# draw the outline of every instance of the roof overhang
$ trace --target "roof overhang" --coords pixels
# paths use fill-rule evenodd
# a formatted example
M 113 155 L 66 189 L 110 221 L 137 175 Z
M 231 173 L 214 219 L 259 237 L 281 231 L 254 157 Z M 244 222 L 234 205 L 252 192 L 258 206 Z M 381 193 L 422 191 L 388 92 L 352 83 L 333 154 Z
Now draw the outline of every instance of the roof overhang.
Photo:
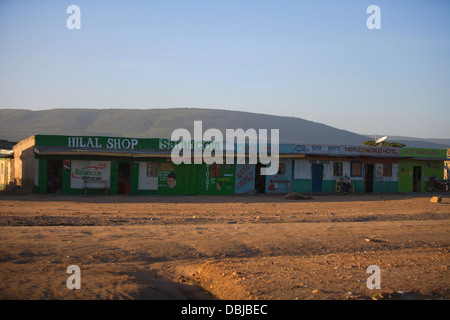
M 12 158 L 13 156 L 13 150 L 4 149 L 0 149 L 0 158 Z
M 101 156 L 124 157 L 165 157 L 170 156 L 170 152 L 167 152 L 167 150 L 151 150 L 147 149 L 137 150 L 120 150 L 97 148 L 77 148 L 55 147 L 48 147 L 36 146 L 34 148 L 34 152 L 39 155 L 56 155 L 71 156 L 75 155 L 92 156 Z
M 450 161 L 450 158 L 427 158 L 409 157 L 399 157 L 399 160 L 407 160 L 424 161 Z

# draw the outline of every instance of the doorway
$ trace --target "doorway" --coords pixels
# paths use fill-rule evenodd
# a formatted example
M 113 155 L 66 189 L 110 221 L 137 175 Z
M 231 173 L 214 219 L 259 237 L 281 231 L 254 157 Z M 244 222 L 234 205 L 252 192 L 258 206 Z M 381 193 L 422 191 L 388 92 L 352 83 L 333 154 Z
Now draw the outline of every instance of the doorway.
M 259 193 L 265 193 L 266 176 L 261 174 L 261 168 L 267 166 L 260 163 L 257 163 L 255 169 L 255 188 L 258 194 Z
M 422 174 L 422 170 L 421 166 L 414 166 L 413 169 L 413 192 L 421 192 L 421 186 Z
M 47 193 L 61 193 L 62 185 L 62 171 L 63 161 L 61 160 L 49 159 L 47 162 Z
M 130 187 L 131 165 L 132 164 L 124 162 L 126 163 L 121 162 L 118 166 L 118 194 L 126 194 L 124 195 L 130 194 Z
M 315 163 L 311 165 L 312 177 L 312 192 L 322 192 L 322 187 L 323 175 L 324 165 Z
M 365 164 L 365 192 L 368 193 L 373 193 L 374 175 L 374 164 Z

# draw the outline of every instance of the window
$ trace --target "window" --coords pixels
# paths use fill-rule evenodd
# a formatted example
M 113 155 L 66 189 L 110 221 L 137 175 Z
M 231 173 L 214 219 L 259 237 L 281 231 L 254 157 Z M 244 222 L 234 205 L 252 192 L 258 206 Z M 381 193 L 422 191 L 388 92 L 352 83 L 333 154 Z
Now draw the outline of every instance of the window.
M 210 174 L 211 178 L 220 177 L 221 177 L 221 168 L 220 164 L 214 163 L 212 165 L 211 163 Z
M 286 164 L 285 163 L 281 163 L 279 164 L 278 175 L 285 175 L 285 168 Z
M 334 162 L 333 165 L 333 176 L 342 176 L 343 174 L 343 162 Z
M 392 175 L 392 163 L 385 163 L 387 164 L 383 164 L 383 176 L 386 177 L 391 177 Z
M 361 177 L 362 175 L 362 162 L 351 162 L 351 176 L 354 177 Z
M 158 163 L 156 162 L 147 162 L 147 177 L 157 177 L 158 175 Z

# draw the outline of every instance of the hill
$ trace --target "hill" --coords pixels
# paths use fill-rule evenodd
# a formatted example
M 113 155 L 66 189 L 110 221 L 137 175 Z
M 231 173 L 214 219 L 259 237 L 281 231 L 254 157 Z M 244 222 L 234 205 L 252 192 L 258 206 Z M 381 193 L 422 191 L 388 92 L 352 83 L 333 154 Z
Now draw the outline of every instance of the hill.
M 0 109 L 0 139 L 5 139 L 11 141 L 17 141 L 35 134 L 88 135 L 111 136 L 124 136 L 140 138 L 168 138 L 174 129 L 186 128 L 193 134 L 193 125 L 195 120 L 203 120 L 203 130 L 210 128 L 217 128 L 225 134 L 225 129 L 280 129 L 280 143 L 348 144 L 358 145 L 367 138 L 358 134 L 299 118 L 268 115 L 245 112 L 208 109 L 184 108 L 174 109 L 65 109 L 57 109 L 37 111 L 10 109 Z
M 203 131 L 209 128 L 217 128 L 225 134 L 225 129 L 280 129 L 280 143 L 300 143 L 354 145 L 360 145 L 371 136 L 358 134 L 301 118 L 270 115 L 246 112 L 209 109 L 187 108 L 176 108 L 172 109 L 56 109 L 36 111 L 21 109 L 0 109 L 0 140 L 18 141 L 36 134 L 89 135 L 146 138 L 169 138 L 173 130 L 183 127 L 193 133 L 193 125 L 195 120 L 203 120 Z M 398 140 L 393 140 L 394 137 L 390 137 L 389 141 L 396 141 L 404 143 L 410 147 L 416 147 L 441 148 L 450 147 L 450 141 L 445 139 L 430 141 L 417 138 L 402 137 Z

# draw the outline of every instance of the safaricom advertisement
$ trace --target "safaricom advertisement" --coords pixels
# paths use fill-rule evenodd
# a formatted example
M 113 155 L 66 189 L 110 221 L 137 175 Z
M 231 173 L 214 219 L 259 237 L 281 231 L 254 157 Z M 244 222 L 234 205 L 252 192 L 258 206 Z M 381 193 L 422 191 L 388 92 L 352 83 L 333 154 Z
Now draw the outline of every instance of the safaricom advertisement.
M 111 161 L 89 161 L 73 160 L 71 167 L 71 188 L 77 189 L 81 189 L 85 187 L 85 181 L 88 182 L 90 187 L 104 187 L 104 181 L 107 181 L 107 186 L 109 186 L 110 180 L 110 175 Z

